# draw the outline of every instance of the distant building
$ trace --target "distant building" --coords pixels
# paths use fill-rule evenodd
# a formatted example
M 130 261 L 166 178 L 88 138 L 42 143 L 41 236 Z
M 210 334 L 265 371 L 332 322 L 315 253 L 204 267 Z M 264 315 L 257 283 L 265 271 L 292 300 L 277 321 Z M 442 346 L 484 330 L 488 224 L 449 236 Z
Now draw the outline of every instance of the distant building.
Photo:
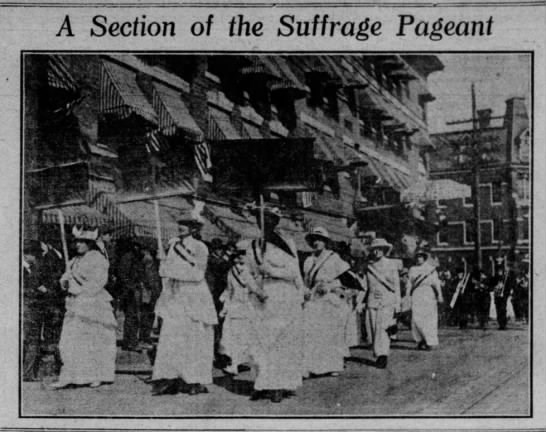
M 481 236 L 484 266 L 488 272 L 492 267 L 492 260 L 498 256 L 506 256 L 509 261 L 519 262 L 529 251 L 530 207 L 531 190 L 530 181 L 531 136 L 529 126 L 529 117 L 524 98 L 514 97 L 506 101 L 505 116 L 493 117 L 490 109 L 478 111 L 479 131 L 477 135 L 484 158 L 480 164 Z M 450 256 L 454 262 L 464 257 L 471 265 L 474 255 L 474 218 L 472 197 L 464 200 L 451 200 L 437 203 L 438 208 L 446 214 L 446 224 L 438 231 L 433 249 L 445 264 Z M 449 178 L 468 185 L 472 185 L 471 162 L 466 155 L 472 143 L 472 129 L 470 124 L 465 130 L 435 134 L 431 136 L 436 145 L 436 151 L 431 154 L 430 178 Z
M 58 209 L 62 209 L 66 224 L 111 220 L 118 228 L 118 235 L 155 236 L 155 217 L 152 200 L 159 199 L 162 234 L 165 240 L 176 233 L 176 216 L 195 199 L 203 201 L 207 221 L 203 234 L 206 241 L 216 237 L 228 240 L 259 235 L 250 216 L 244 212 L 244 203 L 256 198 L 252 191 L 237 182 L 237 168 L 257 161 L 264 144 L 280 149 L 267 161 L 286 171 L 286 185 L 266 191 L 265 200 L 280 205 L 286 215 L 281 225 L 295 237 L 300 250 L 309 249 L 304 240 L 305 232 L 317 224 L 327 228 L 335 241 L 362 252 L 358 232 L 374 232 L 395 243 L 397 256 L 407 254 L 402 238 L 407 235 L 419 238 L 433 236 L 435 219 L 422 209 L 412 208 L 400 201 L 400 194 L 413 183 L 428 176 L 428 154 L 433 147 L 427 128 L 426 104 L 434 99 L 427 87 L 427 76 L 444 67 L 434 55 L 312 56 L 194 55 L 62 55 L 26 55 L 25 60 L 25 234 L 57 237 Z M 311 154 L 297 154 L 305 164 L 281 158 L 287 144 L 312 142 Z M 301 191 L 290 182 L 305 173 L 309 164 L 316 187 L 311 191 Z M 226 149 L 236 142 L 246 146 L 246 154 L 225 167 Z

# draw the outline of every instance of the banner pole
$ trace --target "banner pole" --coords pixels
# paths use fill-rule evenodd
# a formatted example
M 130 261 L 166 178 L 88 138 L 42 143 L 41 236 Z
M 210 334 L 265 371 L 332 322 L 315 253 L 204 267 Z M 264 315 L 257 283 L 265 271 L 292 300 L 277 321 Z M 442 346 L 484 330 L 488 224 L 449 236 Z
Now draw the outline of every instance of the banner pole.
M 64 259 L 65 263 L 65 268 L 67 272 L 69 268 L 69 264 L 68 251 L 67 242 L 66 238 L 64 216 L 62 211 L 59 207 L 59 209 L 57 209 L 58 215 L 58 219 L 60 227 L 61 240 Z

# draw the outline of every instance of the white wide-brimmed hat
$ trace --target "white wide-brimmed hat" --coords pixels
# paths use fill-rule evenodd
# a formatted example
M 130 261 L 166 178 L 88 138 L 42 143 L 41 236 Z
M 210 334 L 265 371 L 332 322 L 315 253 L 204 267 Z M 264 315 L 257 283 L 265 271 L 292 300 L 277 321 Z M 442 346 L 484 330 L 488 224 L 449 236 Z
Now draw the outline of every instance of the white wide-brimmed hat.
M 99 230 L 100 229 L 96 228 L 94 230 L 83 228 L 85 227 L 80 227 L 74 226 L 72 230 L 72 234 L 75 240 L 96 241 L 98 238 Z
M 320 240 L 326 243 L 330 242 L 330 236 L 326 228 L 320 227 L 315 227 L 305 237 L 306 242 L 311 246 L 312 246 L 315 240 Z
M 392 244 L 388 243 L 384 238 L 376 238 L 375 240 L 374 238 L 370 245 L 370 249 L 384 249 L 386 254 L 387 253 L 392 249 Z

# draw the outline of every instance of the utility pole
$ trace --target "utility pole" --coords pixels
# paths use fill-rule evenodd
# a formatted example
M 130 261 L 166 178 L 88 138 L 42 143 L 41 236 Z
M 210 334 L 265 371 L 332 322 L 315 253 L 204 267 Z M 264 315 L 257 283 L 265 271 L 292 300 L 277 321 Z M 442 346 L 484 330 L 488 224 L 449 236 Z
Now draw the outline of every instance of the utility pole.
M 474 217 L 473 223 L 474 233 L 474 244 L 475 264 L 481 269 L 483 265 L 481 234 L 481 211 L 480 188 L 480 164 L 482 159 L 481 148 L 481 132 L 478 123 L 476 108 L 476 103 L 475 86 L 473 82 L 471 86 L 472 120 L 466 120 L 447 122 L 450 125 L 472 122 L 472 139 L 470 155 L 472 160 L 471 163 L 473 210 Z
M 481 157 L 480 152 L 481 142 L 477 123 L 476 112 L 476 99 L 474 82 L 471 85 L 472 109 L 472 144 L 473 168 L 472 166 L 473 186 L 474 222 L 475 239 L 474 237 L 475 254 L 476 264 L 481 270 L 483 266 L 482 258 L 481 241 L 481 213 L 480 209 L 481 205 L 480 196 L 480 165 Z

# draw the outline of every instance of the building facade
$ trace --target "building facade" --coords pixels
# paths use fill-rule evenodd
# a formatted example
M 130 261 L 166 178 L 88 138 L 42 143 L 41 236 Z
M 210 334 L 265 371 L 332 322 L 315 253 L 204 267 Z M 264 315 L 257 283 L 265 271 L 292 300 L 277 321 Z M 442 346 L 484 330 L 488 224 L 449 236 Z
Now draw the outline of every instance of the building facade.
M 176 234 L 176 218 L 181 211 L 202 202 L 205 219 L 204 240 L 219 238 L 226 241 L 259 235 L 245 204 L 259 197 L 248 176 L 275 177 L 275 185 L 265 185 L 259 190 L 265 201 L 280 205 L 285 215 L 280 226 L 293 235 L 300 250 L 308 249 L 303 237 L 311 227 L 319 225 L 328 228 L 334 241 L 360 255 L 366 249 L 358 234 L 365 231 L 384 236 L 396 245 L 396 255 L 408 254 L 403 239 L 408 236 L 433 238 L 436 213 L 402 203 L 399 195 L 411 184 L 429 175 L 429 153 L 434 145 L 429 136 L 426 119 L 427 103 L 433 99 L 426 84 L 428 75 L 444 67 L 434 55 L 321 56 L 173 55 L 115 55 L 26 55 L 25 60 L 25 154 L 24 235 L 57 238 L 59 217 L 67 224 L 114 222 L 118 237 L 127 235 L 155 239 L 158 222 L 153 203 L 158 202 L 162 241 Z M 276 169 L 263 170 L 269 164 Z
M 514 97 L 506 101 L 506 108 L 504 116 L 494 118 L 490 109 L 478 111 L 478 124 L 477 133 L 473 133 L 471 126 L 462 130 L 431 135 L 437 150 L 431 154 L 431 178 L 447 178 L 471 185 L 473 181 L 472 164 L 468 156 L 474 141 L 478 143 L 478 153 L 481 158 L 479 165 L 480 223 L 480 232 L 482 247 L 483 265 L 487 271 L 493 270 L 494 258 L 502 256 L 516 264 L 529 254 L 531 185 L 530 180 L 531 137 L 529 126 L 529 115 L 524 98 Z M 468 263 L 474 262 L 475 223 L 473 198 L 469 197 L 463 200 L 450 200 L 436 203 L 445 214 L 446 222 L 437 233 L 434 250 L 446 265 L 450 256 L 453 263 L 465 258 Z

